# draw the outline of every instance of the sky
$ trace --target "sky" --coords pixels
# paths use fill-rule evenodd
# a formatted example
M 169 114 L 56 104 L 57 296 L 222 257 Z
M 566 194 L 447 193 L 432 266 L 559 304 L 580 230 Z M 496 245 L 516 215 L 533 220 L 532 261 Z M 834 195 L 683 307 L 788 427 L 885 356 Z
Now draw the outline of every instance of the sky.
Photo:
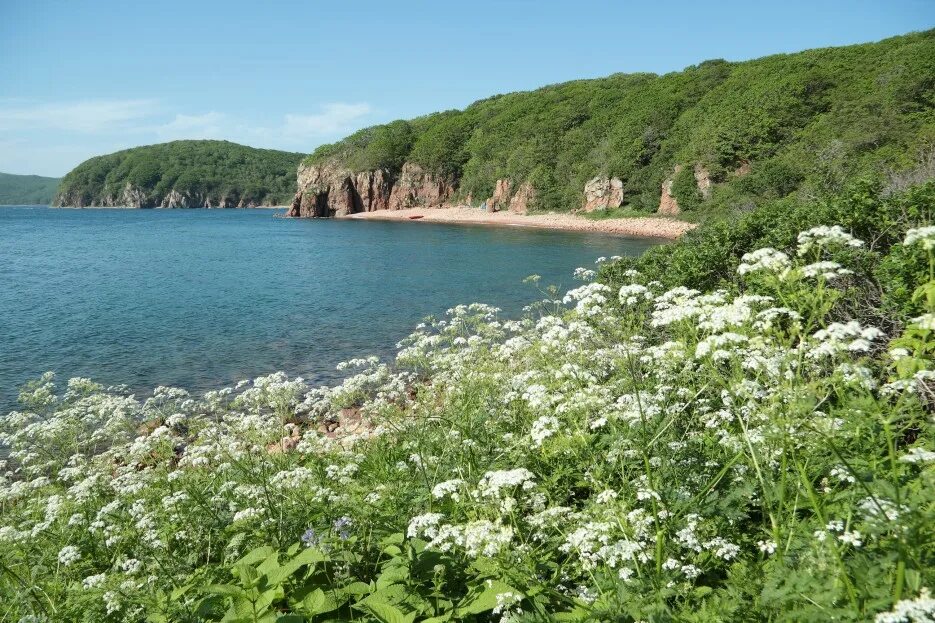
M 599 77 L 618 72 L 671 72 L 711 58 L 743 60 L 781 52 L 865 42 L 935 27 L 935 0 L 630 1 L 552 0 L 319 1 L 81 0 L 0 0 L 0 172 L 61 176 L 86 158 L 129 147 L 178 139 L 220 138 L 254 146 L 306 152 L 369 125 L 465 106 L 488 96 L 574 79 Z

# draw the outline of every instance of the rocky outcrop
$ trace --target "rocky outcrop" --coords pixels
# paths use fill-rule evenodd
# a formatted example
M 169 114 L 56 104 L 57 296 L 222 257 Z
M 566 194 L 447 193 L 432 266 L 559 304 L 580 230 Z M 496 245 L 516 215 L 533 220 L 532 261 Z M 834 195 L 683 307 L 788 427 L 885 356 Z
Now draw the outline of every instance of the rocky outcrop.
M 183 192 L 173 188 L 163 195 L 141 189 L 128 182 L 120 192 L 99 197 L 90 197 L 79 194 L 60 193 L 53 201 L 52 207 L 116 207 L 181 209 L 194 208 L 254 208 L 264 204 L 235 195 L 216 197 L 203 193 Z
M 487 212 L 497 212 L 508 206 L 512 185 L 510 179 L 498 179 L 495 184 L 494 194 L 485 202 Z
M 704 200 L 710 198 L 712 183 L 709 171 L 701 164 L 699 163 L 694 165 L 693 170 L 693 174 L 697 186 Z
M 521 214 L 527 214 L 531 205 L 535 202 L 535 188 L 527 181 L 520 185 L 516 192 L 511 198 L 509 204 L 509 210 L 514 213 Z
M 658 214 L 670 216 L 678 215 L 681 212 L 677 201 L 672 192 L 674 178 L 682 169 L 682 165 L 676 165 L 672 175 L 663 181 L 661 188 L 661 194 L 659 206 L 657 210 Z
M 287 215 L 297 217 L 339 217 L 361 212 L 381 210 L 396 210 L 414 207 L 435 207 L 443 205 L 455 194 L 456 180 L 428 172 L 415 163 L 405 163 L 397 176 L 384 169 L 354 172 L 332 161 L 307 166 L 301 164 L 298 173 L 298 191 Z
M 426 172 L 419 165 L 412 163 L 405 163 L 398 179 L 392 188 L 388 209 L 395 210 L 413 207 L 436 207 L 445 203 L 455 194 L 455 181 Z
M 587 212 L 609 209 L 620 207 L 623 203 L 623 184 L 621 180 L 615 177 L 613 178 L 602 177 L 598 176 L 593 178 L 586 183 L 584 189 L 585 200 L 584 209 Z

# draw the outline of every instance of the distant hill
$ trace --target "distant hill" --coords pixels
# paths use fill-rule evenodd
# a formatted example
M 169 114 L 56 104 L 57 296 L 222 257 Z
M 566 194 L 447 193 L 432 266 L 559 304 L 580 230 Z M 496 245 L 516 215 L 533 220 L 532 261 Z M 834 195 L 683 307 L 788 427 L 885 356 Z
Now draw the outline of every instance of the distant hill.
M 34 175 L 20 175 L 0 173 L 0 205 L 35 205 L 42 204 L 47 205 L 51 203 L 61 179 Z
M 79 165 L 64 177 L 53 202 L 54 206 L 106 206 L 190 208 L 201 207 L 244 207 L 282 205 L 290 202 L 295 192 L 296 168 L 304 155 L 274 150 L 253 148 L 225 141 L 203 140 L 185 140 L 134 148 L 92 158 Z
M 464 202 L 520 211 L 590 209 L 625 207 L 637 212 L 696 213 L 735 208 L 749 209 L 765 201 L 797 192 L 807 196 L 837 192 L 850 178 L 867 174 L 885 174 L 910 167 L 935 144 L 935 34 L 934 30 L 864 44 L 775 55 L 743 62 L 709 60 L 669 74 L 616 74 L 605 78 L 573 81 L 484 99 L 464 108 L 367 128 L 333 144 L 321 146 L 305 162 L 299 176 L 299 195 L 294 214 L 324 216 L 379 209 Z

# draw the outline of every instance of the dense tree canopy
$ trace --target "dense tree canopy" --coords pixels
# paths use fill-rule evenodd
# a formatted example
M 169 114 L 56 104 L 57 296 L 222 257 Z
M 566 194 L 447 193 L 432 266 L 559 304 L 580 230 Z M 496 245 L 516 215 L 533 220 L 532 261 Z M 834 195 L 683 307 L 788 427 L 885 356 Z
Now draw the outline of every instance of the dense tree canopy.
M 462 196 L 489 197 L 498 178 L 532 182 L 537 190 L 539 209 L 563 210 L 579 206 L 584 182 L 597 175 L 616 176 L 624 182 L 625 202 L 633 209 L 651 211 L 658 205 L 661 184 L 678 165 L 703 164 L 716 184 L 712 197 L 704 203 L 689 195 L 692 186 L 678 183 L 674 191 L 684 207 L 700 209 L 755 204 L 802 189 L 811 195 L 837 192 L 854 177 L 909 167 L 919 151 L 935 140 L 935 30 L 866 44 L 777 55 L 740 63 L 712 59 L 671 74 L 616 74 L 603 79 L 575 81 L 481 100 L 464 109 L 364 129 L 337 143 L 320 147 L 307 159 L 313 163 L 335 158 L 353 170 L 385 168 L 395 172 L 408 159 L 434 172 L 459 178 Z M 748 176 L 734 174 L 742 165 Z
M 59 198 L 79 199 L 80 205 L 99 205 L 104 197 L 119 196 L 128 183 L 146 193 L 153 204 L 173 190 L 183 194 L 207 197 L 215 206 L 224 198 L 259 204 L 287 204 L 294 194 L 296 170 L 302 154 L 248 147 L 225 141 L 198 140 L 182 141 L 139 147 L 89 159 L 70 172 L 62 181 Z
M 32 175 L 17 175 L 0 173 L 0 205 L 34 205 L 50 203 L 61 178 L 55 178 Z

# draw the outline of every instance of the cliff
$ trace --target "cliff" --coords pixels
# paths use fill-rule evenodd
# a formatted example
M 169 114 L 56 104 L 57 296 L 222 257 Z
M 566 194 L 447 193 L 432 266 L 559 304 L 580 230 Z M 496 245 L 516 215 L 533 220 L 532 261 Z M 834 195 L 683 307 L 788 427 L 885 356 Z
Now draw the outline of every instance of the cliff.
M 302 158 L 301 154 L 248 147 L 224 141 L 176 141 L 167 143 L 135 148 L 89 159 L 74 169 L 64 177 L 51 205 L 59 207 L 85 207 L 186 208 L 219 207 L 226 208 L 288 205 L 294 192 L 295 169 Z
M 301 165 L 291 215 L 326 217 L 375 210 L 456 204 L 516 211 L 597 211 L 624 207 L 633 212 L 670 214 L 744 210 L 795 193 L 808 196 L 833 194 L 857 177 L 893 174 L 911 167 L 935 136 L 935 30 L 872 43 L 778 55 L 742 62 L 711 60 L 668 74 L 617 74 L 601 79 L 576 81 L 484 99 L 464 108 L 367 128 L 333 144 L 318 147 Z

